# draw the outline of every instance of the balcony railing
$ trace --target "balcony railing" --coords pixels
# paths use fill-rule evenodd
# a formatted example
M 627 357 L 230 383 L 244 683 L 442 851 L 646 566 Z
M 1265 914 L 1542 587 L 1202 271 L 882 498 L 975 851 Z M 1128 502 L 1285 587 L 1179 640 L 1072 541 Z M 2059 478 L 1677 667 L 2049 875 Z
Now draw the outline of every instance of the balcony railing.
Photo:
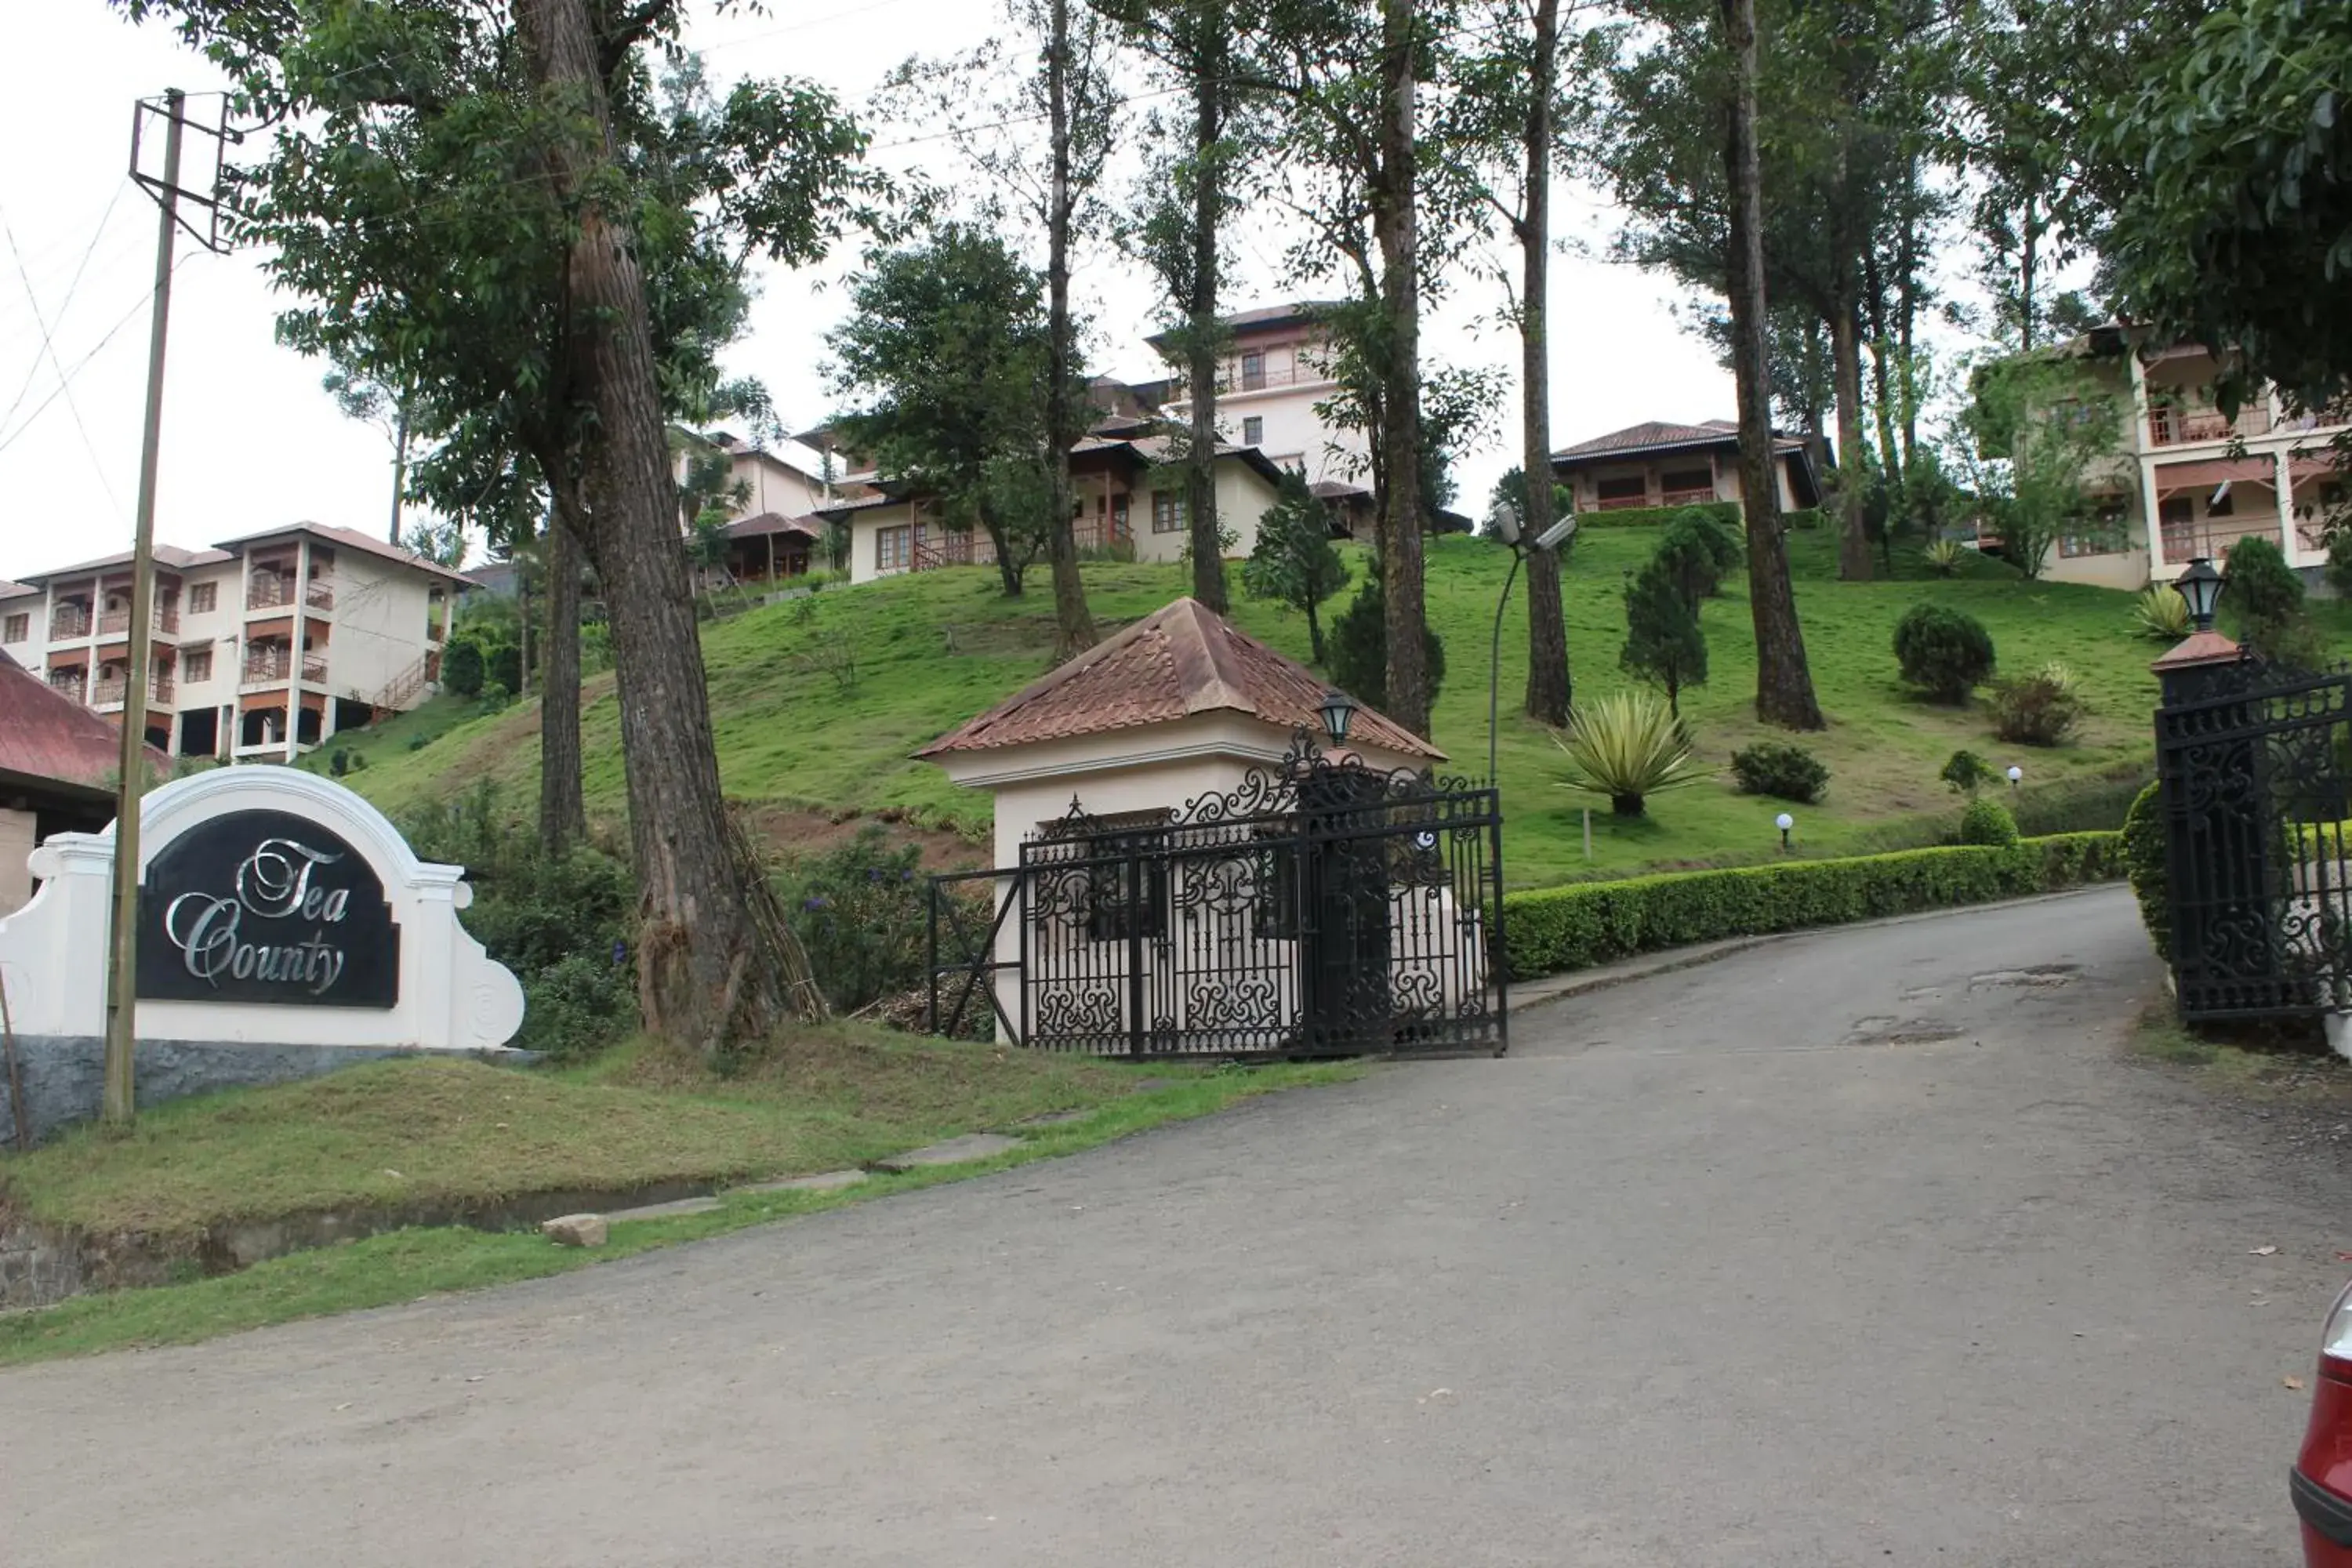
M 128 677 L 117 676 L 101 679 L 90 694 L 90 707 L 102 709 L 121 706 L 127 700 Z M 176 684 L 171 673 L 160 671 L 152 674 L 149 685 L 149 703 L 168 706 L 176 700 Z
M 90 705 L 95 708 L 120 706 L 126 699 L 128 681 L 124 677 L 101 679 L 90 692 Z
M 332 610 L 335 602 L 334 584 L 329 580 L 313 579 L 308 585 L 305 595 L 307 607 L 322 610 Z
M 306 653 L 303 657 L 301 666 L 301 679 L 306 683 L 324 685 L 328 679 L 328 659 L 324 654 Z
M 1332 379 L 1328 370 L 1309 364 L 1294 364 L 1286 367 L 1269 367 L 1260 371 L 1229 370 L 1220 373 L 1217 384 L 1220 395 L 1254 392 L 1298 385 L 1328 384 Z M 1171 383 L 1171 399 L 1181 400 L 1185 396 L 1186 384 L 1181 377 Z
M 294 579 L 290 576 L 266 574 L 253 576 L 248 584 L 247 605 L 248 610 L 290 606 L 295 602 Z
M 77 606 L 60 606 L 53 612 L 49 628 L 50 640 L 57 640 L 88 637 L 90 631 L 90 618 L 87 610 Z
M 2281 520 L 2275 512 L 2210 519 L 2188 523 L 2167 523 L 2161 529 L 2163 558 L 2166 564 L 2182 564 L 2201 556 L 2222 560 L 2241 539 L 2260 535 L 2276 542 L 2282 540 Z
M 2216 407 L 2184 405 L 2158 405 L 2150 408 L 2148 422 L 2150 444 L 2164 446 L 2253 437 L 2266 434 L 2273 427 L 2267 405 L 2256 404 L 2242 408 L 2234 419 L 2224 417 Z
M 271 652 L 249 653 L 244 661 L 241 681 L 245 688 L 271 685 L 282 685 L 288 680 L 291 668 L 290 656 L 282 649 Z
M 1710 486 L 1706 488 L 1663 490 L 1661 498 L 1661 506 L 1673 507 L 1711 503 L 1717 500 L 1715 489 Z
M 130 609 L 108 610 L 99 617 L 98 632 L 100 637 L 113 637 L 127 634 L 131 619 Z M 153 629 L 174 636 L 180 628 L 179 610 L 176 605 L 157 605 L 152 613 L 151 623 Z
M 47 681 L 53 690 L 69 698 L 78 702 L 82 701 L 85 687 L 84 671 L 78 669 L 52 673 Z
M 1593 510 L 1601 511 L 1646 508 L 1651 504 L 1646 495 L 1638 494 L 1627 496 L 1602 497 L 1596 500 Z

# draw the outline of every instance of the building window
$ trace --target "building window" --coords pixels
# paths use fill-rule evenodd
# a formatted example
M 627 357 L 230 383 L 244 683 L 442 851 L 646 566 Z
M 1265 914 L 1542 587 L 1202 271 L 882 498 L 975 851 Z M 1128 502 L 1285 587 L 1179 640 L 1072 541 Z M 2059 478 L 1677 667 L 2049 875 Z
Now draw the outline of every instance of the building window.
M 191 685 L 210 681 L 213 672 L 213 652 L 208 647 L 186 652 L 183 658 L 184 679 Z
M 912 530 L 908 524 L 878 530 L 876 542 L 876 564 L 878 572 L 886 573 L 905 571 L 911 563 Z
M 20 643 L 27 640 L 29 636 L 29 613 L 20 613 L 6 616 L 4 626 L 0 626 L 0 640 L 8 643 Z
M 2058 550 L 2062 558 L 2078 558 L 2124 553 L 2132 547 L 2127 532 L 2126 506 L 2120 500 L 2110 498 L 2095 501 L 2088 511 L 2067 520 L 2061 532 Z
M 1632 475 L 1601 478 L 1596 480 L 1596 496 L 1600 509 L 1606 510 L 1636 507 L 1647 504 L 1647 487 L 1646 475 Z
M 188 591 L 187 611 L 191 616 L 213 613 L 217 607 L 217 586 L 215 583 L 207 582 L 192 584 Z
M 1661 477 L 1661 487 L 1667 504 L 1685 502 L 1694 498 L 1713 500 L 1715 480 L 1712 469 L 1707 468 L 1664 471 Z
M 1263 445 L 1264 434 L 1264 420 L 1262 416 L 1247 416 L 1243 421 L 1243 445 L 1255 447 Z
M 1263 352 L 1250 351 L 1242 355 L 1241 390 L 1251 391 L 1263 389 L 1266 384 L 1265 357 Z
M 1189 526 L 1188 497 L 1181 491 L 1155 489 L 1152 493 L 1152 532 L 1157 533 L 1183 532 Z

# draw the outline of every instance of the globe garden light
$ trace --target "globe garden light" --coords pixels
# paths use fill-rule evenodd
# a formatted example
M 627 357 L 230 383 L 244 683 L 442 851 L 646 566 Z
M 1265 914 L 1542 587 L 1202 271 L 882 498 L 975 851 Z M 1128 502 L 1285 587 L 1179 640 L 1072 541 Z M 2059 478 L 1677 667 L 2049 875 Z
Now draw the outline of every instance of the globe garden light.
M 1790 846 L 1790 836 L 1794 824 L 1794 817 L 1790 814 L 1784 812 L 1778 815 L 1775 819 L 1775 825 L 1780 833 L 1782 849 L 1786 851 Z
M 2013 764 L 2006 770 L 2006 775 L 2014 791 L 2021 784 L 2022 774 L 2022 768 Z

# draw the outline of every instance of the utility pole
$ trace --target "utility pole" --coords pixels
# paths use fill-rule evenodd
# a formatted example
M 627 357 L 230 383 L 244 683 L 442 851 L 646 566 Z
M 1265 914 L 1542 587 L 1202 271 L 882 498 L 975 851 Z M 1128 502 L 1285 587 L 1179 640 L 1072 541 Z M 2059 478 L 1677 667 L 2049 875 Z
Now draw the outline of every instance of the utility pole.
M 171 288 L 180 211 L 185 95 L 176 88 L 166 92 L 159 109 L 154 100 L 142 100 L 135 112 L 131 176 L 157 196 L 160 211 L 143 435 L 131 565 L 132 580 L 127 679 L 121 712 L 103 1086 L 102 1120 L 125 1124 L 135 1110 L 134 1049 L 141 802 L 148 784 L 145 735 L 154 595 L 152 548 Z M 158 183 L 139 169 L 140 144 L 146 117 L 157 111 L 165 117 L 164 170 Z M 214 210 L 213 237 L 197 237 L 209 247 L 217 245 L 217 205 L 208 192 L 194 198 Z M 217 139 L 222 132 L 198 126 Z

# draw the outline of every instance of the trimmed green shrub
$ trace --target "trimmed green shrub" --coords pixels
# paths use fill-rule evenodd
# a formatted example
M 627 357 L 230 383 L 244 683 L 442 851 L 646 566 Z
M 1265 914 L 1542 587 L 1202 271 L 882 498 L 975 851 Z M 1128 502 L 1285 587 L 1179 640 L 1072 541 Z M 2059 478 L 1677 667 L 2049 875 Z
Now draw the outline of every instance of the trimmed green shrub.
M 2126 816 L 2121 836 L 2122 852 L 2144 925 L 2159 957 L 2170 963 L 2169 891 L 2166 838 L 2159 784 L 2151 783 L 2137 796 Z
M 1905 680 L 1927 692 L 1934 700 L 1952 704 L 1965 703 L 1972 690 L 1990 675 L 1995 666 L 1995 646 L 1987 629 L 1972 616 L 1941 605 L 1922 602 L 1907 611 L 1897 625 L 1893 647 Z
M 1670 711 L 1647 692 L 1628 690 L 1610 694 L 1573 709 L 1568 738 L 1554 740 L 1567 756 L 1562 781 L 1574 789 L 1609 796 L 1614 815 L 1637 817 L 1645 814 L 1646 795 L 1696 783 L 1708 776 L 1710 771 L 1692 759 L 1689 741 Z
M 1739 793 L 1769 796 L 1807 804 L 1819 802 L 1831 777 L 1827 767 L 1803 747 L 1786 742 L 1766 741 L 1748 747 L 1733 754 L 1732 770 Z
M 2000 776 L 1998 771 L 1975 752 L 1964 749 L 1954 752 L 1937 776 L 1956 792 L 1971 795 L 1979 789 L 1994 784 Z
M 2021 838 L 2013 816 L 2007 807 L 1996 800 L 1979 798 L 1972 800 L 1962 815 L 1959 831 L 1959 843 L 1965 846 L 2007 847 L 2018 844 Z
M 1720 596 L 1722 578 L 1742 563 L 1745 547 L 1736 523 L 1727 523 L 1707 507 L 1689 507 L 1679 511 L 1664 533 L 1653 562 L 1668 575 L 1695 616 L 1703 599 Z
M 2071 670 L 2054 662 L 2030 675 L 1995 684 L 1990 706 L 1995 732 L 2002 741 L 2041 747 L 2063 744 L 2079 722 L 2085 709 Z
M 479 695 L 486 678 L 486 662 L 480 644 L 469 637 L 461 636 L 451 638 L 442 659 L 441 684 L 458 697 L 472 698 Z
M 1708 670 L 1707 646 L 1696 616 L 1695 601 L 1686 598 L 1664 554 L 1654 558 L 1623 587 L 1629 636 L 1621 649 L 1620 667 L 1626 673 L 1658 685 L 1665 693 L 1669 715 L 1679 717 L 1679 694 L 1685 689 L 1706 684 Z
M 2099 777 L 2074 780 L 2024 790 L 2011 803 L 2021 834 L 2028 837 L 2091 831 L 2113 832 L 2120 830 L 2135 800 L 2149 782 L 2144 769 L 2123 777 Z
M 1601 510 L 1579 510 L 1575 514 L 1580 530 L 1594 528 L 1663 527 L 1670 524 L 1688 512 L 1705 513 L 1738 535 L 1742 528 L 1739 504 L 1728 500 L 1673 507 L 1633 508 Z
M 1503 900 L 1503 926 L 1510 975 L 1517 980 L 1590 967 L 1648 952 L 1702 942 L 1824 926 L 2030 895 L 2112 879 L 2122 871 L 2121 839 L 2116 834 L 2082 834 L 2024 841 L 2008 846 L 1926 848 L 1839 859 L 1797 860 L 1732 869 L 1666 874 L 1509 894 Z

